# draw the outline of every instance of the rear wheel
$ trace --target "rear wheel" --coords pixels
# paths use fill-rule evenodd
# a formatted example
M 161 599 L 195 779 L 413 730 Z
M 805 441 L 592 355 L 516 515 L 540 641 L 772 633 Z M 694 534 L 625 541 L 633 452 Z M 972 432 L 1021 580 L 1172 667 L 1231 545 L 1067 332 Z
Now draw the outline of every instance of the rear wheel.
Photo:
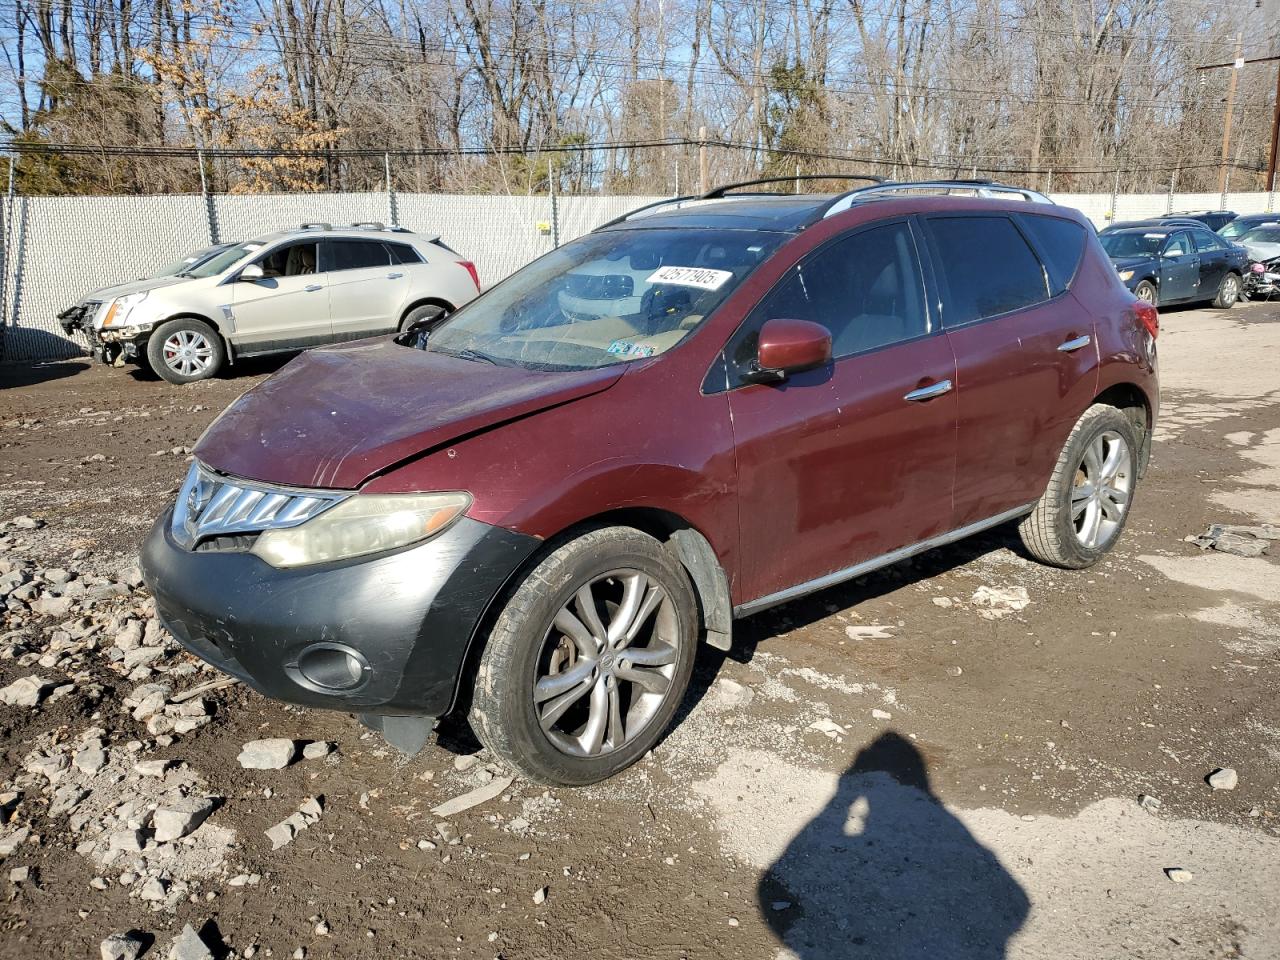
M 399 332 L 403 333 L 421 321 L 426 321 L 433 324 L 447 316 L 449 312 L 445 307 L 434 304 L 425 304 L 415 308 L 408 313 L 400 324 Z
M 178 318 L 165 323 L 153 331 L 146 348 L 147 359 L 152 370 L 170 383 L 185 384 L 209 378 L 219 370 L 225 361 L 225 348 L 219 334 L 205 322 L 192 318 Z
M 1213 302 L 1214 308 L 1229 309 L 1239 300 L 1242 287 L 1240 275 L 1230 272 L 1223 277 L 1217 294 Z
M 1131 421 L 1118 409 L 1104 404 L 1090 407 L 1074 427 L 1062 451 L 1044 495 L 1018 528 L 1025 547 L 1040 561 L 1056 566 L 1077 569 L 1092 565 L 1116 543 L 1126 523 L 1137 480 L 1137 436 Z
M 471 723 L 483 743 L 526 777 L 542 783 L 583 786 L 612 776 L 640 758 L 657 742 L 677 710 L 692 673 L 697 633 L 696 601 L 682 565 L 654 538 L 628 527 L 608 527 L 589 532 L 554 549 L 519 585 L 496 622 L 481 660 L 472 702 Z
M 1135 296 L 1140 300 L 1156 306 L 1157 298 L 1157 292 L 1155 286 L 1150 281 L 1144 280 L 1137 285 L 1134 291 Z

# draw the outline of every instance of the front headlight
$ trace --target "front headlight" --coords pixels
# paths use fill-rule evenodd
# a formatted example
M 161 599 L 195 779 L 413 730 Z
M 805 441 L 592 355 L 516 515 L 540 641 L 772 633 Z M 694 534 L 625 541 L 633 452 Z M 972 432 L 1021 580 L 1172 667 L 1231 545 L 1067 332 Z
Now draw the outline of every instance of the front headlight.
M 1133 270 L 1125 270 L 1119 272 L 1119 278 L 1123 281 L 1127 282 L 1127 281 L 1131 280 L 1134 275 L 1135 271 Z
M 149 291 L 142 292 L 129 295 L 115 299 L 110 305 L 103 323 L 103 327 L 109 327 L 114 325 L 123 326 L 134 308 L 147 298 Z
M 341 560 L 403 547 L 429 538 L 443 531 L 470 507 L 471 496 L 460 493 L 388 495 L 355 495 L 297 527 L 267 530 L 259 536 L 251 552 L 272 566 L 284 568 Z

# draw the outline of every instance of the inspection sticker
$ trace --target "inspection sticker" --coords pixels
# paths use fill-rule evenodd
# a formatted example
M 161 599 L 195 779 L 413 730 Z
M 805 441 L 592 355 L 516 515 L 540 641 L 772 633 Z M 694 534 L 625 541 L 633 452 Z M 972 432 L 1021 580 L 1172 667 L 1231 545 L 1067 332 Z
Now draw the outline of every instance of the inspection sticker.
M 653 356 L 656 351 L 652 346 L 636 344 L 630 341 L 622 340 L 614 340 L 606 350 L 610 354 L 627 358 L 633 358 Z
M 708 290 L 717 290 L 733 276 L 732 272 L 717 269 L 674 266 L 662 266 L 646 279 L 649 284 L 662 283 L 696 287 Z

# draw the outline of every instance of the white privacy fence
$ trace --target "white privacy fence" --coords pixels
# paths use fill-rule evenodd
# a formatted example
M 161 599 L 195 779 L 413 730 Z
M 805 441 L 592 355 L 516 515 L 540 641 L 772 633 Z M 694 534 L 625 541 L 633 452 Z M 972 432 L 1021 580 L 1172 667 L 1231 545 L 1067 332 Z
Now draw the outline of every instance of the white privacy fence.
M 82 355 L 85 344 L 65 337 L 55 315 L 96 288 L 149 275 L 155 269 L 215 240 L 241 240 L 306 222 L 350 223 L 373 220 L 402 225 L 417 232 L 440 235 L 446 243 L 476 263 L 483 285 L 492 284 L 545 252 L 621 214 L 660 198 L 636 196 L 543 197 L 365 193 L 342 194 L 86 197 L 13 197 L 4 202 L 0 270 L 0 361 L 26 362 Z M 1079 209 L 1099 227 L 1113 220 L 1137 219 L 1177 210 L 1218 209 L 1223 199 L 1219 194 L 1055 194 L 1055 202 Z M 1227 195 L 1227 207 L 1239 213 L 1280 212 L 1275 193 L 1236 193 Z

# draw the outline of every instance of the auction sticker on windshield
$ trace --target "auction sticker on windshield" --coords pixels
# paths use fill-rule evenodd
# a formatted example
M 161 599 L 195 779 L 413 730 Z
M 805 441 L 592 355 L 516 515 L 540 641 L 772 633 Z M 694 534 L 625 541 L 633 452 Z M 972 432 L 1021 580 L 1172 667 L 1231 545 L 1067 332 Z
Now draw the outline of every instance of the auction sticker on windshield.
M 717 269 L 674 266 L 662 266 L 647 278 L 646 282 L 650 284 L 662 283 L 696 287 L 708 290 L 717 290 L 733 276 L 732 272 Z

